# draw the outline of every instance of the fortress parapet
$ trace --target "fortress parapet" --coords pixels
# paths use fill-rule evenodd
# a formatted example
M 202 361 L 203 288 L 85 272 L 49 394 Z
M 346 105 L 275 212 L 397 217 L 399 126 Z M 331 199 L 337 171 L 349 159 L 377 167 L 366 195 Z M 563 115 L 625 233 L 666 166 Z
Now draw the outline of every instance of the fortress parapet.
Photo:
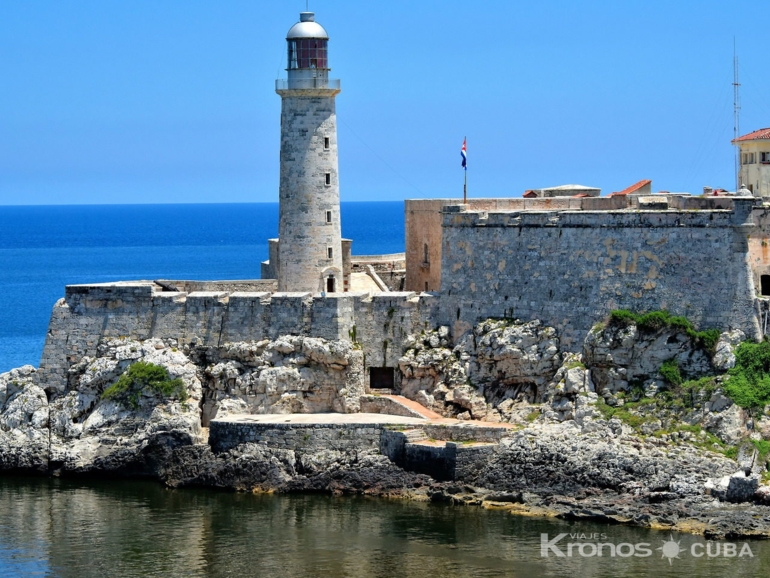
M 347 339 L 358 343 L 366 355 L 367 366 L 395 368 L 403 350 L 402 343 L 406 336 L 427 328 L 436 316 L 436 297 L 412 292 L 314 294 L 309 293 L 198 291 L 191 292 L 169 291 L 152 281 L 125 282 L 66 286 L 65 297 L 55 304 L 40 366 L 41 381 L 48 389 L 61 391 L 65 388 L 69 368 L 85 356 L 94 357 L 101 339 L 126 337 L 142 340 L 152 338 L 175 339 L 181 348 L 186 345 L 218 346 L 228 342 L 274 339 L 282 335 L 304 335 L 332 340 Z

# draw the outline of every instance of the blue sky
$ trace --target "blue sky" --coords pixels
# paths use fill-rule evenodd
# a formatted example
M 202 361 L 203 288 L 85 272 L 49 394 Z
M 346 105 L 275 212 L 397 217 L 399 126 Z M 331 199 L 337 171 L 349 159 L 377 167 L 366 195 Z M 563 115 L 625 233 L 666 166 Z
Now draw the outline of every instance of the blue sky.
M 763 31 L 770 16 L 770 3 L 744 0 L 471 2 L 451 0 L 368 2 L 310 0 L 310 6 L 329 33 L 332 76 L 341 78 L 343 90 L 337 101 L 342 201 L 458 196 L 463 192 L 459 148 L 467 134 L 471 196 L 520 196 L 525 189 L 573 183 L 602 187 L 603 195 L 649 177 L 655 190 L 700 192 L 703 186 L 733 187 L 732 51 L 736 36 L 742 85 L 741 133 L 770 125 L 770 77 L 766 73 L 769 54 Z M 285 33 L 305 7 L 305 0 L 132 0 L 4 0 L 0 5 L 0 204 L 235 202 L 277 202 L 280 97 L 274 93 L 274 79 L 285 76 Z

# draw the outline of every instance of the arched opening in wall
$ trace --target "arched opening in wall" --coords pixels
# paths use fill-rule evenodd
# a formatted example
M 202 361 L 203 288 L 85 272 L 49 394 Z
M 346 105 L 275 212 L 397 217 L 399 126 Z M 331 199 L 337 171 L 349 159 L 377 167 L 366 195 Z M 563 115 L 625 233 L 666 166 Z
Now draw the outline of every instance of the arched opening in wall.
M 391 367 L 369 367 L 369 386 L 370 390 L 381 389 L 393 390 L 395 386 L 395 369 Z
M 761 275 L 760 279 L 761 283 L 761 295 L 766 296 L 770 296 L 770 275 Z
M 335 291 L 335 278 L 331 276 L 326 278 L 326 292 L 329 293 L 334 293 Z

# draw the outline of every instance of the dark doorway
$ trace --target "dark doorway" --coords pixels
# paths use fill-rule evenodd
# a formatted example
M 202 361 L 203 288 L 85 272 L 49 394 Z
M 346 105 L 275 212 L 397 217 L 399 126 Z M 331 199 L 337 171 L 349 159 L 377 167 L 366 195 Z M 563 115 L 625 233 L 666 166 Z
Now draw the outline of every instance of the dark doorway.
M 761 275 L 761 294 L 764 296 L 770 296 L 770 275 Z
M 334 293 L 335 291 L 335 278 L 333 277 L 328 277 L 326 283 L 326 292 L 329 293 Z
M 370 373 L 370 389 L 393 389 L 395 384 L 395 372 L 394 368 L 386 367 L 371 367 L 369 371 Z

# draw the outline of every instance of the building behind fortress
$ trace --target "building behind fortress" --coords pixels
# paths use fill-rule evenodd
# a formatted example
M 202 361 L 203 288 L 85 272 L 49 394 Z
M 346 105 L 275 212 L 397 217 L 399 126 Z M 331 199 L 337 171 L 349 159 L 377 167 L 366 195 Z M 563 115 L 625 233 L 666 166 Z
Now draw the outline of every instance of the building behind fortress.
M 49 391 L 65 391 L 69 369 L 85 357 L 93 357 L 103 337 L 174 338 L 178 343 L 219 346 L 227 342 L 275 339 L 282 335 L 301 335 L 356 342 L 364 352 L 365 370 L 399 388 L 398 362 L 409 336 L 445 325 L 455 342 L 485 318 L 537 319 L 557 329 L 564 349 L 578 352 L 588 330 L 614 309 L 645 311 L 663 309 L 688 317 L 697 328 L 739 329 L 758 340 L 767 330 L 767 305 L 763 295 L 770 294 L 770 210 L 755 196 L 706 197 L 666 194 L 636 194 L 613 197 L 591 196 L 469 200 L 466 204 L 448 199 L 405 201 L 406 255 L 391 259 L 405 261 L 404 286 L 386 282 L 376 269 L 377 258 L 357 262 L 377 284 L 379 291 L 354 291 L 350 281 L 357 259 L 351 256 L 351 241 L 341 239 L 335 100 L 341 83 L 329 78 L 328 35 L 309 12 L 288 33 L 288 80 L 278 81 L 277 91 L 281 98 L 280 205 L 279 239 L 270 240 L 270 257 L 262 266 L 262 280 L 197 282 L 158 280 L 70 286 L 54 307 L 38 376 Z

